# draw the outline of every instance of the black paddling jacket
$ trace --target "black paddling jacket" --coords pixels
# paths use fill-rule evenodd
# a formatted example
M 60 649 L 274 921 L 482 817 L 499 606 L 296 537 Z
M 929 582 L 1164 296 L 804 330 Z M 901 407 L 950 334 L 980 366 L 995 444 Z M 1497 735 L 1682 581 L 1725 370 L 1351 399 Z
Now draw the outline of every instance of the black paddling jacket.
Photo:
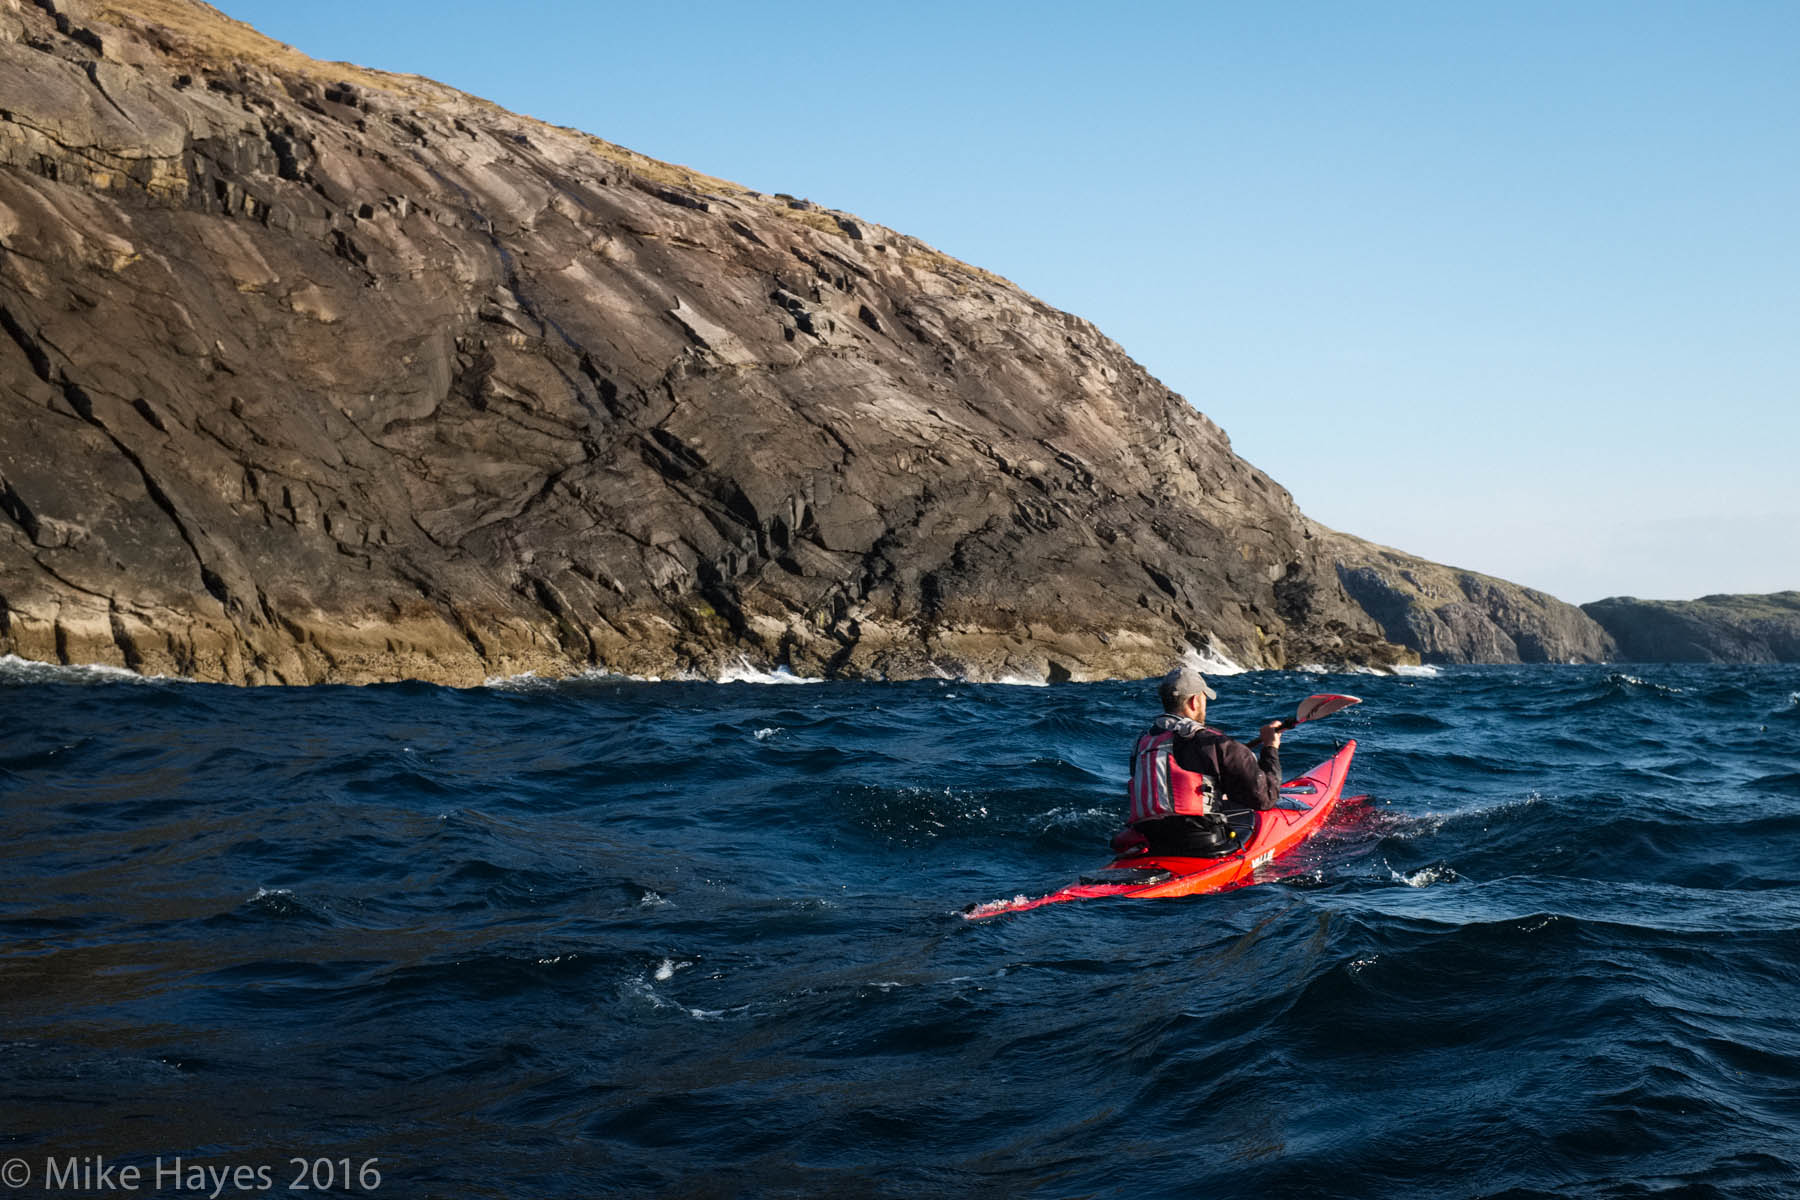
M 1276 806 L 1280 798 L 1281 766 L 1278 748 L 1264 744 L 1258 756 L 1247 746 L 1212 728 L 1205 728 L 1191 736 L 1177 736 L 1173 743 L 1173 761 L 1181 769 L 1208 775 L 1216 780 L 1223 796 L 1218 806 L 1220 811 L 1249 809 L 1263 812 Z

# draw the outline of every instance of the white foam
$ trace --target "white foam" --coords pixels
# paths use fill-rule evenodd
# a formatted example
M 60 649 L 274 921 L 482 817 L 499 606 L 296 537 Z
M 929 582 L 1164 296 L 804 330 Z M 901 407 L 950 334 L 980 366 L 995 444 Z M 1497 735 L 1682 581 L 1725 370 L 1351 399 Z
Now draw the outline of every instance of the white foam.
M 541 679 L 533 672 L 527 672 L 506 676 L 499 675 L 486 677 L 480 686 L 487 689 L 517 691 L 532 690 L 549 682 Z
M 779 727 L 765 727 L 755 731 L 753 735 L 756 740 L 761 741 L 765 741 L 771 738 L 781 731 Z
M 0 683 L 91 683 L 114 682 L 144 683 L 161 682 L 191 683 L 196 681 L 183 676 L 143 675 L 126 668 L 104 664 L 77 664 L 65 665 L 39 662 L 8 654 L 0 657 Z
M 1018 675 L 1008 675 L 997 678 L 993 682 L 997 684 L 1014 686 L 1047 687 L 1048 683 L 1047 679 L 1039 677 L 1030 677 Z
M 965 911 L 963 915 L 972 918 L 998 913 L 1030 902 L 1030 898 L 1022 892 L 1009 899 L 1001 898 L 977 905 Z
M 1481 820 L 1484 833 L 1490 827 L 1487 823 L 1495 818 L 1541 803 L 1543 799 L 1540 793 L 1533 791 L 1524 795 L 1456 811 L 1430 811 L 1414 814 L 1403 814 L 1379 809 L 1383 835 L 1407 841 L 1438 835 L 1448 823 Z
M 1614 673 L 1608 677 L 1610 681 L 1632 686 L 1647 688 L 1659 694 L 1672 695 L 1681 693 L 1685 689 L 1675 686 L 1655 683 L 1629 674 L 1621 673 Z
M 1190 647 L 1183 657 L 1182 664 L 1208 675 L 1227 676 L 1245 673 L 1247 669 L 1233 662 L 1216 641 L 1209 637 L 1205 651 Z
M 794 684 L 809 684 L 822 683 L 822 679 L 800 677 L 793 674 L 786 665 L 782 665 L 769 672 L 753 666 L 746 656 L 741 656 L 736 664 L 729 665 L 722 670 L 716 681 L 720 683 Z
M 720 1020 L 731 1014 L 745 1012 L 750 1006 L 746 1004 L 729 1009 L 710 1010 L 683 1005 L 661 995 L 646 976 L 640 974 L 630 978 L 621 985 L 621 992 L 626 995 L 648 1001 L 654 1008 L 678 1011 L 696 1020 L 707 1021 Z M 666 979 L 659 972 L 658 979 Z
M 1052 809 L 1044 815 L 1042 829 L 1048 830 L 1083 824 L 1092 819 L 1119 815 L 1116 808 L 1097 806 L 1082 808 L 1074 806 L 1065 806 Z M 987 811 L 985 807 L 979 809 L 980 815 L 986 816 Z
M 664 958 L 654 971 L 654 978 L 658 981 L 666 981 L 674 976 L 675 972 L 693 966 L 692 962 L 686 961 L 677 962 L 669 958 Z
M 1440 671 L 1436 666 L 1428 665 L 1397 664 L 1391 669 L 1394 675 L 1408 677 L 1439 677 Z
M 656 891 L 646 889 L 638 903 L 641 908 L 655 908 L 673 906 L 673 902 L 664 897 Z
M 1390 874 L 1394 881 L 1403 884 L 1408 887 L 1420 889 L 1442 882 L 1454 882 L 1460 878 L 1448 864 L 1436 863 L 1409 873 L 1401 873 L 1390 868 Z
M 619 682 L 663 682 L 662 677 L 653 675 L 637 675 L 614 672 L 602 666 L 588 668 L 562 676 L 542 676 L 530 671 L 507 676 L 494 676 L 486 678 L 480 686 L 494 690 L 524 692 L 551 690 L 570 683 Z M 704 678 L 694 675 L 683 675 L 676 678 L 689 681 L 698 681 Z

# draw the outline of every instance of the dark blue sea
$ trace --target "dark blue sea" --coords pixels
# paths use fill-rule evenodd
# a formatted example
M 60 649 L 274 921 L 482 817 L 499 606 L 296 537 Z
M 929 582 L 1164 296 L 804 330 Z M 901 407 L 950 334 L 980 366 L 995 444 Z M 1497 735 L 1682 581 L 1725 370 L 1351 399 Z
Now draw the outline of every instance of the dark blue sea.
M 1132 737 L 1155 708 L 1151 686 L 528 681 L 462 691 L 426 685 L 249 690 L 17 664 L 0 673 L 0 1195 L 335 1195 L 565 1197 L 1795 1197 L 1800 1185 L 1800 667 L 1465 667 L 1406 677 L 1258 672 L 1220 679 L 1212 722 L 1245 734 L 1313 692 L 1354 692 L 1363 705 L 1290 734 L 1282 753 L 1292 775 L 1357 739 L 1348 804 L 1321 836 L 1242 891 L 1169 901 L 1096 900 L 970 923 L 966 904 L 1053 890 L 1107 860 Z

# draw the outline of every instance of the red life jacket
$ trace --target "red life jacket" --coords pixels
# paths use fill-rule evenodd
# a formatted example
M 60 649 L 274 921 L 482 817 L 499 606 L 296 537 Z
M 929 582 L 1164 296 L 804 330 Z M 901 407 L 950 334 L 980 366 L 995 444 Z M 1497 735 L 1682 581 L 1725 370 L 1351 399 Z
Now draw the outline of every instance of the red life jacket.
M 1153 730 L 1139 737 L 1134 750 L 1129 791 L 1130 810 L 1128 822 L 1132 824 L 1174 815 L 1204 815 L 1216 811 L 1219 782 L 1210 775 L 1184 770 L 1174 760 L 1175 732 Z

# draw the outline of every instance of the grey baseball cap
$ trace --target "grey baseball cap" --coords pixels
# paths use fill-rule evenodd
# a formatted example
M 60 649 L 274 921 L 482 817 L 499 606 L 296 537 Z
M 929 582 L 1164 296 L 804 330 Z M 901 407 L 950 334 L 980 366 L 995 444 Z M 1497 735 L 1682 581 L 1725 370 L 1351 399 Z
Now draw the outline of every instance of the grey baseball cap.
M 1161 693 L 1165 700 L 1177 700 L 1192 695 L 1203 695 L 1210 699 L 1217 699 L 1216 693 L 1207 683 L 1201 673 L 1191 667 L 1179 666 L 1170 671 L 1163 679 L 1160 686 Z

